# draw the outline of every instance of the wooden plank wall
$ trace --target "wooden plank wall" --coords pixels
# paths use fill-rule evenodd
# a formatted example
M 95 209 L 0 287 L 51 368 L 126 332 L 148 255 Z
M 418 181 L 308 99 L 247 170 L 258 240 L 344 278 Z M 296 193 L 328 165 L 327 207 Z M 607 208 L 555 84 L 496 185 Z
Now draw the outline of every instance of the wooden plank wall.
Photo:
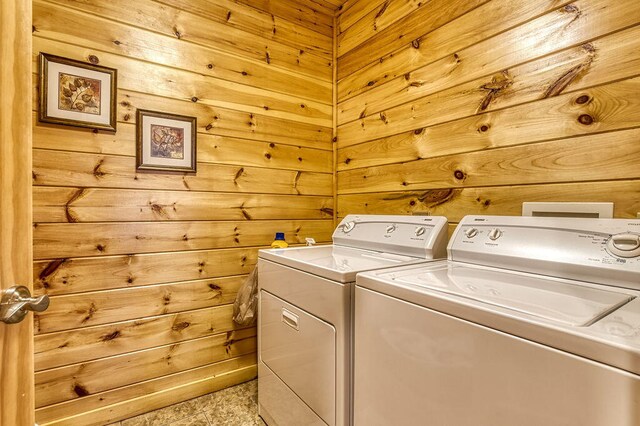
M 338 217 L 351 213 L 409 214 L 420 211 L 447 216 L 454 225 L 466 214 L 520 214 L 522 201 L 615 201 L 615 217 L 635 217 L 640 210 L 640 77 L 640 3 L 636 0 L 434 0 L 430 1 L 358 0 L 343 9 L 337 19 L 338 43 Z
M 37 293 L 51 295 L 50 310 L 35 317 L 36 415 L 39 424 L 93 425 L 110 423 L 256 377 L 256 328 L 238 328 L 231 322 L 232 303 L 241 284 L 256 263 L 257 249 L 270 243 L 276 231 L 285 231 L 289 243 L 301 243 L 308 235 L 321 242 L 329 241 L 333 225 L 332 162 L 333 13 L 334 2 L 306 2 L 306 6 L 294 7 L 294 1 L 162 0 L 33 0 L 33 63 L 40 51 L 118 68 L 118 130 L 115 134 L 35 123 L 33 158 L 34 210 L 34 284 Z M 135 172 L 135 120 L 137 107 L 198 117 L 198 175 Z M 34 117 L 38 106 L 34 89 Z

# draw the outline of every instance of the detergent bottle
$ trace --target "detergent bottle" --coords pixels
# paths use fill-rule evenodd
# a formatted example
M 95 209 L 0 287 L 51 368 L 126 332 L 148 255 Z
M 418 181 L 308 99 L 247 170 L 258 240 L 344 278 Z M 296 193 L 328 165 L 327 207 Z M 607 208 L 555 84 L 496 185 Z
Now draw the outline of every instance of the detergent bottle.
M 285 240 L 283 232 L 278 232 L 275 234 L 275 238 L 271 245 L 272 248 L 284 248 L 288 247 L 288 245 Z

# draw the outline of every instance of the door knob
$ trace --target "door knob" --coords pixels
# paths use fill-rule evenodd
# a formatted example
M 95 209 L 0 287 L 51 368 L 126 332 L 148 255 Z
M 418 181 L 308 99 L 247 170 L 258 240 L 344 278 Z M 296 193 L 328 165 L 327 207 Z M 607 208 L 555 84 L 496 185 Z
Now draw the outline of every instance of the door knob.
M 2 295 L 0 299 L 0 321 L 9 324 L 13 324 L 22 321 L 29 311 L 41 312 L 47 309 L 49 305 L 49 298 L 47 294 L 39 297 L 32 297 L 29 289 L 24 286 L 15 286 L 2 291 Z

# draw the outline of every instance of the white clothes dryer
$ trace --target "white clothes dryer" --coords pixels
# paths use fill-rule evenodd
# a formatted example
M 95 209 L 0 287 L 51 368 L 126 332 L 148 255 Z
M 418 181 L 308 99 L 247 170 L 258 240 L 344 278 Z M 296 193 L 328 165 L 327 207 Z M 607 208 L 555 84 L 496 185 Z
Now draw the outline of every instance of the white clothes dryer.
M 279 249 L 267 249 L 259 251 L 258 388 L 259 413 L 269 425 L 332 425 L 345 426 L 351 424 L 351 351 L 353 283 L 357 272 L 420 263 L 446 256 L 447 219 L 442 217 L 404 216 L 349 215 L 341 222 L 334 232 L 332 245 Z
M 354 366 L 354 425 L 537 426 L 541 425 L 614 426 L 640 426 L 640 220 L 477 216 L 467 216 L 460 222 L 448 246 L 448 260 L 358 274 L 355 295 Z

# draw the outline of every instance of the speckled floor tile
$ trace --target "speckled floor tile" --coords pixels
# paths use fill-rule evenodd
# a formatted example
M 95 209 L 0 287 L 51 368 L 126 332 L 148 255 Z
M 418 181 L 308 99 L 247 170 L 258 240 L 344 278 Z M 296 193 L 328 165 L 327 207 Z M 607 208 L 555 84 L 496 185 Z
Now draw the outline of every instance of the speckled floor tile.
M 195 416 L 183 419 L 169 424 L 168 426 L 211 426 L 207 419 L 206 415 L 201 413 Z
M 214 393 L 207 396 L 206 404 L 203 405 L 203 410 L 212 426 L 234 426 L 238 425 L 249 426 L 262 426 L 264 424 L 258 415 L 257 404 L 257 380 L 249 382 Z
M 154 411 L 125 420 L 112 426 L 266 426 L 258 415 L 257 404 L 257 380 L 248 382 Z
M 171 424 L 174 422 L 196 415 L 198 412 L 193 404 L 192 400 L 191 400 L 173 405 L 122 421 L 120 426 L 163 426 Z

